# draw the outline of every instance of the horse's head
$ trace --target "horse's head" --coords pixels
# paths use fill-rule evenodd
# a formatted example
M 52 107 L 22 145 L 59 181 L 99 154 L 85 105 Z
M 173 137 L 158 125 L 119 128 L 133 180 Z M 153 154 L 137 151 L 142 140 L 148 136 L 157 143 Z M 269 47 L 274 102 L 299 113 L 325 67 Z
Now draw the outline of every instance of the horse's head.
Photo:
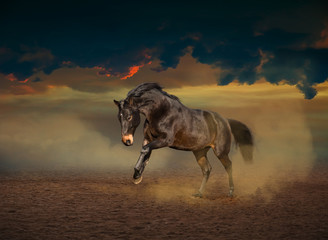
M 127 100 L 123 100 L 119 101 L 114 100 L 114 102 L 118 107 L 119 111 L 118 112 L 118 118 L 120 122 L 121 126 L 121 128 L 122 142 L 127 146 L 131 146 L 133 143 L 133 138 L 136 128 L 139 126 L 140 122 L 140 114 L 139 110 L 135 107 L 130 105 L 128 101 Z

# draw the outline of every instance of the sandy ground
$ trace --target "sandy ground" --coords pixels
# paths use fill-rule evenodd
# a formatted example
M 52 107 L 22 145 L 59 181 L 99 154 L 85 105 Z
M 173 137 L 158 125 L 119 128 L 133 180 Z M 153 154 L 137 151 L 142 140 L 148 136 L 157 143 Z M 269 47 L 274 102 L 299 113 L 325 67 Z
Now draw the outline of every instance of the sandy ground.
M 141 239 L 328 239 L 328 172 L 326 167 L 318 167 L 308 176 L 301 180 L 273 179 L 281 184 L 279 189 L 273 188 L 268 184 L 253 193 L 246 194 L 236 190 L 236 196 L 231 199 L 227 196 L 228 188 L 226 175 L 218 174 L 209 181 L 205 198 L 197 199 L 191 197 L 200 184 L 201 179 L 200 172 L 162 171 L 147 172 L 142 183 L 136 186 L 131 183 L 131 173 L 94 172 L 90 173 L 55 172 L 39 173 L 1 173 L 0 178 L 0 239 Z M 262 192 L 271 192 L 271 196 L 267 196 Z

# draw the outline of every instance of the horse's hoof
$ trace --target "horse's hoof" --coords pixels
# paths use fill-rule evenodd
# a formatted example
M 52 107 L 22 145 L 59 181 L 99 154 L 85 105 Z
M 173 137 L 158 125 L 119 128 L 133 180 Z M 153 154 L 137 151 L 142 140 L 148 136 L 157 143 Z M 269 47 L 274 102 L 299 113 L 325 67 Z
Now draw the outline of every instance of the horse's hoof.
M 136 179 L 133 179 L 133 183 L 137 185 L 138 184 L 142 182 L 143 177 L 142 176 Z
M 192 197 L 197 198 L 202 198 L 203 196 L 203 194 L 199 192 L 194 194 L 193 193 Z
M 228 197 L 233 198 L 234 196 L 233 192 L 230 191 L 228 195 Z

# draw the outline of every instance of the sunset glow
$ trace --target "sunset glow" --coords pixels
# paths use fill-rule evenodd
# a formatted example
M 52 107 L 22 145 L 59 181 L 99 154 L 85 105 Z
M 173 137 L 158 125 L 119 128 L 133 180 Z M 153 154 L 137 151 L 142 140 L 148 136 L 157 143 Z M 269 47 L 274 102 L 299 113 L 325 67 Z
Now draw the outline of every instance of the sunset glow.
M 133 66 L 129 68 L 129 72 L 124 76 L 120 78 L 123 80 L 124 80 L 131 77 L 139 71 L 139 69 L 143 67 L 144 66 L 143 64 L 139 66 Z

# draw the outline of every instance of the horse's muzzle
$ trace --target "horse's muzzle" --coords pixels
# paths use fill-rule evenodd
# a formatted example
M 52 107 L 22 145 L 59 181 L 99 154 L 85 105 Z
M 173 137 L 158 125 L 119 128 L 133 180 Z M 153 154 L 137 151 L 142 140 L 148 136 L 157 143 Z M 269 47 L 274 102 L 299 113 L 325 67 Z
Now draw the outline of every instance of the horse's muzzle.
M 133 145 L 133 138 L 132 134 L 128 134 L 130 135 L 126 135 L 122 136 L 122 141 L 126 146 L 130 146 Z

